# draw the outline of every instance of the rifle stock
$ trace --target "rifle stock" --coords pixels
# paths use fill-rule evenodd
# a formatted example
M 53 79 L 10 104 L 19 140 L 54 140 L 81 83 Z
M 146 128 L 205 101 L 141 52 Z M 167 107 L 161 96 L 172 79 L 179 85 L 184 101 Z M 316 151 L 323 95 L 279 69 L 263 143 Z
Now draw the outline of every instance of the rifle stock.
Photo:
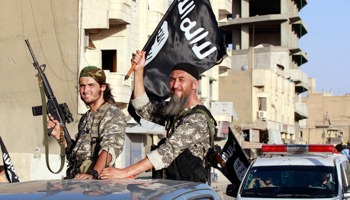
M 47 97 L 47 113 L 51 115 L 55 119 L 59 121 L 60 125 L 63 129 L 63 133 L 67 143 L 66 153 L 67 151 L 67 159 L 70 161 L 69 153 L 71 152 L 71 149 L 73 145 L 73 142 L 69 134 L 68 130 L 65 123 L 69 123 L 73 121 L 72 115 L 69 110 L 67 104 L 58 104 L 57 100 L 56 99 L 44 72 L 46 65 L 44 64 L 40 66 L 37 60 L 36 59 L 29 42 L 27 38 L 25 41 L 27 45 L 32 57 L 34 62 L 33 63 L 34 67 L 38 70 L 38 76 L 42 77 L 41 78 L 41 81 L 43 85 L 46 97 Z M 33 107 L 33 112 L 34 116 L 42 114 L 43 113 L 38 111 L 41 109 L 41 106 L 36 106 L 38 107 Z M 50 136 L 53 128 L 52 128 L 48 130 L 48 135 Z M 36 114 L 34 114 L 34 110 L 36 110 Z

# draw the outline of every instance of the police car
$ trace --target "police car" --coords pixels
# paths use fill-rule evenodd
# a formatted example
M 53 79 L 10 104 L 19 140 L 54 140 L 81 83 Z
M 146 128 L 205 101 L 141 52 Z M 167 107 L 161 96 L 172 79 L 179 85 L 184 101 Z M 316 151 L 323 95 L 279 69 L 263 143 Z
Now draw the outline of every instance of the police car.
M 256 159 L 251 163 L 239 187 L 230 191 L 228 189 L 227 194 L 231 193 L 231 195 L 237 197 L 237 200 L 252 199 L 345 199 L 350 199 L 350 189 L 349 185 L 350 177 L 350 167 L 348 157 L 335 153 L 334 145 L 263 145 L 262 150 L 266 157 Z

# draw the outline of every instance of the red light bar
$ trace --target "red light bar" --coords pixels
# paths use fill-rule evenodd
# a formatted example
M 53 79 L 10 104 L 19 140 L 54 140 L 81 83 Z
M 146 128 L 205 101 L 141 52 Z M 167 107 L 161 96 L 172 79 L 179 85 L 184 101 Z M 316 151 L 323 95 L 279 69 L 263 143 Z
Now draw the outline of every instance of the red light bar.
M 335 148 L 334 147 L 333 145 L 297 145 L 293 144 L 273 145 L 264 145 L 266 144 L 262 145 L 262 151 L 265 153 L 269 152 L 272 153 L 297 153 L 319 152 L 324 152 L 324 153 L 328 152 L 329 153 L 333 153 Z
M 287 145 L 264 145 L 266 144 L 262 145 L 262 151 L 265 152 L 287 152 L 286 149 Z
M 333 145 L 308 145 L 309 147 L 309 152 L 331 152 L 333 153 L 335 148 L 334 147 Z

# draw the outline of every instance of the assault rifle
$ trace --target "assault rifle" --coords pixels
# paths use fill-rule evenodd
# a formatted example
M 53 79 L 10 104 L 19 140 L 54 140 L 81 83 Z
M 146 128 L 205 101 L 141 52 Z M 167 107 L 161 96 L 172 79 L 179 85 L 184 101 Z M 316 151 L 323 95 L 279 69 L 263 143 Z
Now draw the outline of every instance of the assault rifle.
M 37 76 L 39 76 L 43 85 L 44 91 L 47 98 L 47 104 L 46 102 L 47 109 L 47 113 L 51 115 L 55 119 L 59 121 L 60 125 L 63 129 L 63 133 L 67 143 L 67 149 L 66 147 L 67 156 L 67 160 L 70 161 L 70 154 L 73 143 L 66 126 L 65 124 L 67 123 L 71 123 L 73 120 L 72 116 L 66 103 L 60 104 L 59 105 L 55 97 L 48 81 L 44 72 L 45 68 L 46 68 L 46 64 L 39 66 L 39 64 L 35 57 L 29 42 L 27 38 L 25 41 L 27 45 L 33 59 L 34 63 L 33 62 L 34 68 L 38 70 L 38 72 Z M 42 115 L 42 106 L 35 106 L 31 108 L 34 116 Z M 51 129 L 48 129 L 48 136 L 50 136 L 52 132 L 53 128 L 49 128 Z

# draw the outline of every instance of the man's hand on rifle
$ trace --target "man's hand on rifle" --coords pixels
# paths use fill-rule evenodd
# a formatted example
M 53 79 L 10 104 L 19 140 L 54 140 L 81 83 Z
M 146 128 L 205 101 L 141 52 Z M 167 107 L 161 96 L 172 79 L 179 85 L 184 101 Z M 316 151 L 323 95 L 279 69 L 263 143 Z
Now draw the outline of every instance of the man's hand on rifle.
M 49 129 L 53 128 L 51 134 L 57 141 L 59 144 L 60 140 L 60 135 L 61 127 L 59 122 L 52 117 L 54 116 L 49 116 L 50 118 L 51 119 L 47 121 L 47 129 Z M 65 143 L 65 138 L 64 141 Z

